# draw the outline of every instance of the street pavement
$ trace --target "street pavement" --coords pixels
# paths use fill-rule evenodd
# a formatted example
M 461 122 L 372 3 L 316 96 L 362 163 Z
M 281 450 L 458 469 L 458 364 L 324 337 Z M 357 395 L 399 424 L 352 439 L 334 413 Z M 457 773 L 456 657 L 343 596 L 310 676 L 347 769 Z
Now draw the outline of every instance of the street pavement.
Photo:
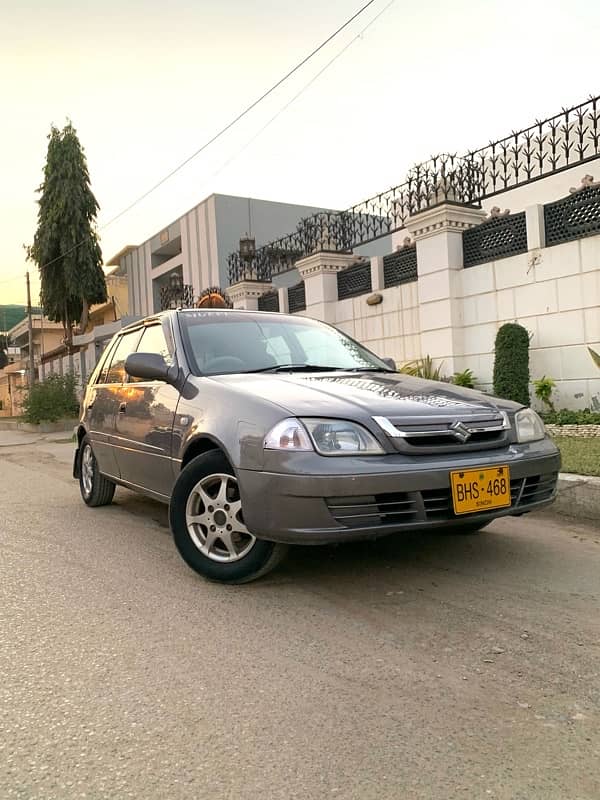
M 237 588 L 206 583 L 183 563 L 170 540 L 165 507 L 118 489 L 113 506 L 94 510 L 85 507 L 70 476 L 71 444 L 58 438 L 0 447 L 0 799 L 67 800 L 82 798 L 321 800 L 328 797 L 362 800 L 488 800 L 598 800 L 600 796 L 600 525 L 585 526 L 547 514 L 499 521 L 477 536 L 410 534 L 376 542 L 324 548 L 295 548 L 281 567 L 262 581 Z

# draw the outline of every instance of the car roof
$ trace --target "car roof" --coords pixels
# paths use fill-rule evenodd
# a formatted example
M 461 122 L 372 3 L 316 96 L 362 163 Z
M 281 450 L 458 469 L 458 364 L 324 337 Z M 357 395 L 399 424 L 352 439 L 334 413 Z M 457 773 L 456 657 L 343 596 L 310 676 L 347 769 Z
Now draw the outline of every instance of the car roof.
M 130 332 L 154 322 L 158 322 L 170 317 L 182 314 L 191 313 L 230 314 L 232 313 L 246 315 L 250 317 L 256 316 L 263 317 L 268 316 L 282 318 L 292 318 L 297 319 L 296 315 L 287 314 L 283 312 L 273 311 L 264 311 L 248 309 L 214 308 L 178 308 L 161 311 L 136 320 L 123 327 L 118 333 Z M 306 316 L 301 319 L 308 319 Z

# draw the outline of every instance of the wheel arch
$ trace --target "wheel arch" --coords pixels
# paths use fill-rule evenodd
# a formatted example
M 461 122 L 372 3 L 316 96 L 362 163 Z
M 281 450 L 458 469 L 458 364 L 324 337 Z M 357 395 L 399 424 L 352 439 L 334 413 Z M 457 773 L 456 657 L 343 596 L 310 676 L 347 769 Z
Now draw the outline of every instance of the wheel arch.
M 220 441 L 212 436 L 206 434 L 202 434 L 194 438 L 187 444 L 182 456 L 181 467 L 181 471 L 185 468 L 189 462 L 198 456 L 210 452 L 216 451 L 222 453 L 229 463 L 231 467 L 235 470 L 232 460 L 227 450 Z

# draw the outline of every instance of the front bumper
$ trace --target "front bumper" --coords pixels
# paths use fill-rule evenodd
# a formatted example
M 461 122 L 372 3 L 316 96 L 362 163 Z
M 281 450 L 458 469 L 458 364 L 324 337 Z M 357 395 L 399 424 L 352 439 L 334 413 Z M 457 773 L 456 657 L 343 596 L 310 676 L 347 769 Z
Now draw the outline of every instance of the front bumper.
M 550 439 L 527 445 L 514 445 L 506 450 L 483 451 L 460 457 L 412 458 L 392 455 L 358 459 L 333 459 L 311 454 L 297 454 L 296 464 L 288 454 L 278 465 L 279 454 L 272 454 L 265 471 L 237 470 L 244 511 L 244 520 L 249 530 L 259 538 L 291 544 L 321 544 L 375 538 L 406 530 L 450 527 L 458 523 L 485 522 L 502 516 L 523 514 L 550 504 L 555 497 L 560 455 Z M 508 464 L 511 478 L 511 507 L 459 516 L 454 514 L 450 488 L 449 470 L 487 467 Z M 287 471 L 274 471 L 273 467 L 282 467 Z M 289 471 L 293 464 L 296 472 Z

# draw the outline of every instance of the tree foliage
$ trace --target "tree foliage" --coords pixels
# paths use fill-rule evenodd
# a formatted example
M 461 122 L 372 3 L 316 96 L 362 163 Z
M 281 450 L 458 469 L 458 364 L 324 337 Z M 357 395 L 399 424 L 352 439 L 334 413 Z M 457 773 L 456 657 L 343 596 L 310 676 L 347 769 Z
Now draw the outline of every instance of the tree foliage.
M 530 405 L 529 388 L 529 335 L 526 329 L 517 323 L 505 323 L 498 331 L 495 343 L 495 357 L 493 378 L 494 392 L 496 396 L 514 401 L 526 406 Z
M 33 244 L 28 250 L 28 257 L 39 267 L 41 279 L 41 302 L 46 314 L 51 320 L 62 323 L 69 339 L 73 325 L 79 321 L 82 331 L 87 324 L 88 311 L 91 304 L 106 302 L 107 296 L 105 277 L 102 268 L 102 255 L 96 231 L 95 219 L 99 206 L 91 190 L 89 173 L 85 156 L 74 127 L 69 123 L 61 130 L 52 126 L 50 133 L 43 182 L 39 189 L 38 225 Z

